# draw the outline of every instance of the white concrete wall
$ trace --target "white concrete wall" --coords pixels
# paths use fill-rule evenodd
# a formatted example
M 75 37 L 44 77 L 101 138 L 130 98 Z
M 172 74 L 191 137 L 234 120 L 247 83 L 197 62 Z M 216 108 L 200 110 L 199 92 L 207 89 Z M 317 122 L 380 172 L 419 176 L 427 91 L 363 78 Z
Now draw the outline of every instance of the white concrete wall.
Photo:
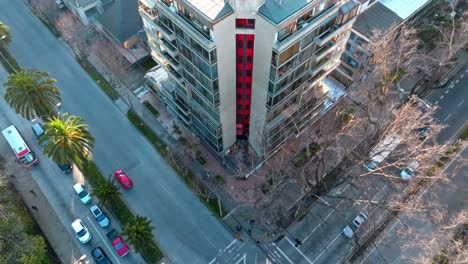
M 217 51 L 218 71 L 218 80 L 220 95 L 220 104 L 219 108 L 223 137 L 223 148 L 225 150 L 231 146 L 236 142 L 236 73 L 235 34 L 235 15 L 231 15 L 213 26 L 214 40 L 216 44 Z
M 270 68 L 272 51 L 272 47 L 275 41 L 276 28 L 271 24 L 258 15 L 256 18 L 256 30 L 254 46 L 253 81 L 252 82 L 251 112 L 250 121 L 249 141 L 258 156 L 264 156 L 263 143 L 263 129 L 265 124 L 266 114 L 266 105 Z

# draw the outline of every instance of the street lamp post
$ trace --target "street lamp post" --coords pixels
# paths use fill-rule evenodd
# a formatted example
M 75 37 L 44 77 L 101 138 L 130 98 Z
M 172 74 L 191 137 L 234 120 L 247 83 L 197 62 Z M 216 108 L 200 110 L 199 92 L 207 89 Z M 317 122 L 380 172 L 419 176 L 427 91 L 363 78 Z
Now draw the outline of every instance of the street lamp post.
M 61 108 L 61 104 L 60 102 L 56 104 L 54 109 L 51 110 L 48 114 L 49 115 L 45 115 L 39 116 L 36 118 L 31 119 L 31 122 L 35 122 L 39 117 L 39 119 L 45 117 L 50 117 L 52 112 L 56 111 L 56 109 L 57 111 L 58 109 L 57 114 L 60 114 Z
M 16 72 L 16 70 L 10 63 L 1 51 L 1 45 L 0 47 L 0 54 L 1 56 L 6 62 L 10 67 L 12 70 Z M 1 40 L 5 39 L 6 37 L 6 35 L 2 35 L 1 37 L 0 35 L 0 44 L 1 44 Z

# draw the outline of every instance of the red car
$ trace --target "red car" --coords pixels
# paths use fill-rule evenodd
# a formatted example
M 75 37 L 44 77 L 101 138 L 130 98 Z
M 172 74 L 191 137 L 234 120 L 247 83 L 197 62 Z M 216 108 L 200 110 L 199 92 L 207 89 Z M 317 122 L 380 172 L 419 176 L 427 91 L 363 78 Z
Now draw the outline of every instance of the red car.
M 114 178 L 119 181 L 119 182 L 122 186 L 125 189 L 129 189 L 133 186 L 133 182 L 123 170 L 116 170 L 114 174 Z
M 124 241 L 122 237 L 118 235 L 117 231 L 114 229 L 113 229 L 109 232 L 108 232 L 106 236 L 108 237 L 116 251 L 117 251 L 118 255 L 122 257 L 128 254 L 129 252 L 129 247 Z

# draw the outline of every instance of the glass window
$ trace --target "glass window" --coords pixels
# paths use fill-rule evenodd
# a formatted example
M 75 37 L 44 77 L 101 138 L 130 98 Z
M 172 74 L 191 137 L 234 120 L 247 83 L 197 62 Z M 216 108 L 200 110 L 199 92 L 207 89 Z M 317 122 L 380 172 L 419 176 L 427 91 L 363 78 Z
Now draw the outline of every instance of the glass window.
M 299 44 L 298 42 L 294 44 L 282 53 L 280 54 L 278 63 L 279 65 L 281 64 L 293 56 L 296 55 L 299 49 Z

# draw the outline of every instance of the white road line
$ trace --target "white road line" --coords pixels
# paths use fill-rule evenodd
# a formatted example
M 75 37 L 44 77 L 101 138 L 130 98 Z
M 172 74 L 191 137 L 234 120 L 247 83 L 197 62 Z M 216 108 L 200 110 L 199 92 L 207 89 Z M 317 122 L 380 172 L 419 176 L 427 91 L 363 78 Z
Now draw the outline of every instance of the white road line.
M 452 113 L 451 113 L 444 119 L 444 123 L 446 121 L 451 117 Z
M 396 225 L 400 223 L 398 218 L 395 220 L 397 220 L 392 226 L 385 234 L 375 245 L 369 253 L 364 257 L 360 263 L 361 264 L 369 257 L 381 242 L 395 227 Z
M 460 74 L 462 75 L 459 77 L 463 78 L 464 76 L 464 74 Z
M 454 82 L 457 83 L 459 82 L 459 79 L 458 79 Z
M 459 107 L 464 103 L 464 99 L 456 106 Z
M 337 235 L 334 239 L 320 254 L 313 260 L 312 264 L 316 262 L 328 249 L 341 235 L 341 233 Z
M 244 264 L 246 263 L 246 253 L 244 253 L 243 257 L 236 262 L 236 264 L 239 264 L 243 261 Z
M 449 92 L 449 90 L 447 90 L 446 89 L 445 94 L 448 94 Z
M 236 241 L 237 241 L 239 240 L 235 239 L 224 249 L 226 250 L 230 248 Z
M 433 104 L 437 105 L 439 102 L 440 101 L 437 101 Z
M 257 252 L 255 255 L 255 264 L 257 264 Z
M 120 263 L 119 259 L 115 256 L 114 251 L 114 249 L 112 249 L 107 245 L 106 240 L 105 240 L 97 229 L 95 225 L 93 223 L 89 217 L 90 216 L 86 216 L 86 218 L 90 221 L 91 225 L 95 228 L 97 233 L 100 237 L 102 240 L 104 244 L 107 248 L 109 252 L 110 252 L 117 262 L 117 263 L 121 264 Z
M 448 89 L 452 89 L 454 86 L 453 82 L 448 88 Z
M 333 213 L 337 210 L 333 209 L 332 209 L 330 213 L 324 218 L 322 222 L 313 229 L 302 241 L 303 243 L 319 228 Z M 343 200 L 342 200 L 334 207 L 337 208 L 338 208 L 341 203 L 345 201 Z
M 294 262 L 290 259 L 289 258 L 281 249 L 281 248 L 275 245 L 275 243 L 273 243 L 273 244 L 278 250 L 285 258 L 289 263 L 294 264 Z
M 465 73 L 468 73 L 468 69 L 467 70 L 466 68 Z
M 440 96 L 440 99 L 443 99 L 444 97 L 444 95 Z
M 299 253 L 308 263 L 313 264 L 313 262 L 311 262 L 309 258 L 305 255 L 304 254 L 303 252 L 296 247 L 295 248 L 295 244 L 287 237 L 286 236 L 286 240 L 290 243 L 292 247 L 298 251 Z
M 372 253 L 386 236 L 394 229 L 396 225 L 400 223 L 400 219 L 396 217 L 396 221 L 392 226 L 385 234 L 375 245 L 373 249 L 368 253 L 360 263 L 362 264 L 369 255 L 372 254 Z M 435 180 L 418 196 L 417 200 L 421 199 L 421 198 L 437 181 L 438 180 Z M 457 159 L 453 158 L 446 166 L 443 171 L 444 173 L 448 168 L 448 167 Z M 459 151 L 456 155 L 457 156 L 458 155 L 466 149 L 466 147 L 465 147 Z

